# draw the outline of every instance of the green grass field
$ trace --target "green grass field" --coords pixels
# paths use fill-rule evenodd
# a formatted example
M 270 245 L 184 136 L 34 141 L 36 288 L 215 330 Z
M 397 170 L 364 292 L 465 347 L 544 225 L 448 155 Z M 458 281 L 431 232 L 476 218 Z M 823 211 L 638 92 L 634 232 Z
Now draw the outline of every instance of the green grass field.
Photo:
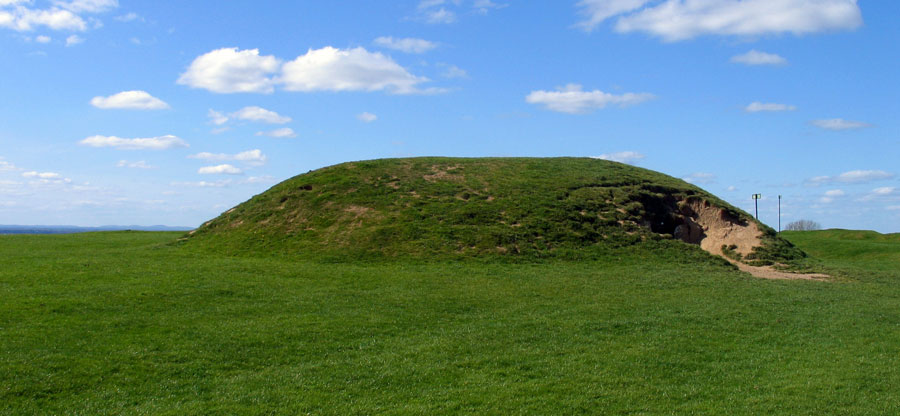
M 827 268 L 842 275 L 838 282 L 757 280 L 692 248 L 625 249 L 591 261 L 550 261 L 525 264 L 490 262 L 390 262 L 351 264 L 228 257 L 204 254 L 171 244 L 180 234 L 120 232 L 49 236 L 0 236 L 0 413 L 76 415 L 197 414 L 707 414 L 711 415 L 810 414 L 870 415 L 900 414 L 900 242 L 896 236 L 831 231 L 783 234 Z

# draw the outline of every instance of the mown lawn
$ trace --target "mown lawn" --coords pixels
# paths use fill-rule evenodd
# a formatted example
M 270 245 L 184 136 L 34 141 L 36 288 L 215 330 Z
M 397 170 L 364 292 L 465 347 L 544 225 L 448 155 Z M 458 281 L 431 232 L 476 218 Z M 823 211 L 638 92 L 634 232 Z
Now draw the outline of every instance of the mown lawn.
M 477 263 L 402 263 L 344 264 L 209 256 L 168 244 L 180 234 L 119 232 L 48 236 L 0 236 L 0 414 L 130 415 L 135 414 L 662 414 L 756 415 L 765 414 L 900 414 L 900 269 L 897 255 L 873 255 L 871 246 L 833 249 L 831 235 L 785 234 L 842 276 L 839 282 L 761 281 L 710 260 L 672 261 L 678 253 L 622 252 L 597 261 L 525 264 Z M 900 242 L 876 249 L 900 253 Z

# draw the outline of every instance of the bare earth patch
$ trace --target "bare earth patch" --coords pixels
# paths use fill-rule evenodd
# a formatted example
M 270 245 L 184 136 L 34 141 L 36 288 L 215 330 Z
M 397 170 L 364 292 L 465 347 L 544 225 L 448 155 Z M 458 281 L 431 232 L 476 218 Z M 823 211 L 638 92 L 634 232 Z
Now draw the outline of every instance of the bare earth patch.
M 423 175 L 423 179 L 429 182 L 433 182 L 441 180 L 448 181 L 462 181 L 464 178 L 464 176 L 460 174 L 453 174 L 448 172 L 461 168 L 458 166 L 449 166 L 442 169 L 437 165 L 433 165 L 430 170 L 434 173 L 430 175 Z
M 827 281 L 832 277 L 828 275 L 812 273 L 811 274 L 793 273 L 776 270 L 770 266 L 751 266 L 740 262 L 730 261 L 734 264 L 742 271 L 749 273 L 756 277 L 765 279 L 782 280 L 802 280 Z
M 793 273 L 777 270 L 770 266 L 752 266 L 729 258 L 722 252 L 722 246 L 736 246 L 735 252 L 739 253 L 744 256 L 751 253 L 753 249 L 761 244 L 760 231 L 755 223 L 743 221 L 730 215 L 723 209 L 713 206 L 705 201 L 692 201 L 681 206 L 681 211 L 685 218 L 685 222 L 678 231 L 678 237 L 687 242 L 701 245 L 702 249 L 710 253 L 724 258 L 737 266 L 740 270 L 756 277 L 765 279 L 826 281 L 831 277 L 824 274 L 809 274 Z

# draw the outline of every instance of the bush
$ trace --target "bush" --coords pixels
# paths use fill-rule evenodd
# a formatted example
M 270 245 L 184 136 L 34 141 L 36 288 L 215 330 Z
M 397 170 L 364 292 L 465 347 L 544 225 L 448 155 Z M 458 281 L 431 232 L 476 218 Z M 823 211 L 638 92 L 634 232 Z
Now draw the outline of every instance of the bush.
M 821 228 L 820 224 L 814 221 L 808 220 L 799 220 L 790 223 L 786 225 L 785 230 L 790 231 L 805 231 L 820 230 Z

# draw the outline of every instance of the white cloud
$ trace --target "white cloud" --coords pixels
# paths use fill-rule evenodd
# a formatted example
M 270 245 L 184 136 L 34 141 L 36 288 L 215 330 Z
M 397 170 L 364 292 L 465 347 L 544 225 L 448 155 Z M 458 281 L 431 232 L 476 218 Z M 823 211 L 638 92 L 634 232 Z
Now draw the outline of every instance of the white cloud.
M 368 112 L 364 112 L 362 113 L 357 115 L 357 119 L 361 121 L 366 123 L 370 123 L 376 121 L 378 117 L 374 114 Z
M 208 187 L 212 188 L 227 187 L 231 185 L 257 184 L 260 183 L 272 183 L 276 181 L 274 177 L 266 175 L 264 176 L 251 176 L 237 181 L 230 179 L 225 179 L 209 182 L 211 181 L 181 182 L 172 182 L 171 186 L 196 187 Z
M 91 104 L 95 107 L 103 109 L 128 109 L 151 110 L 158 110 L 170 108 L 168 104 L 144 91 L 137 90 L 125 91 L 106 97 L 99 96 L 95 97 L 91 100 Z
M 210 109 L 208 112 L 208 116 L 213 124 L 218 125 L 223 125 L 229 121 L 229 117 L 225 115 L 220 112 Z
M 475 0 L 472 7 L 474 8 L 476 12 L 480 14 L 484 14 L 488 13 L 491 9 L 499 9 L 504 8 L 508 6 L 508 4 L 504 4 L 496 3 L 490 0 Z
M 895 211 L 900 211 L 900 205 L 895 205 L 893 206 L 888 206 L 885 208 L 886 210 Z
M 689 39 L 703 35 L 748 36 L 770 35 L 789 33 L 797 35 L 827 31 L 853 29 L 862 25 L 862 16 L 856 0 L 667 0 L 661 1 L 639 0 L 634 1 L 620 0 L 585 0 L 578 3 L 587 19 L 579 24 L 584 29 L 591 30 L 607 19 L 619 16 L 613 27 L 619 33 L 642 32 L 659 37 L 669 42 Z
M 124 15 L 117 16 L 114 18 L 116 21 L 123 22 L 129 22 L 137 20 L 142 21 L 144 20 L 141 16 L 136 13 L 132 12 L 130 12 Z
M 428 10 L 424 12 L 424 18 L 427 23 L 434 24 L 448 24 L 456 22 L 457 18 L 455 12 L 446 9 L 442 7 L 438 9 L 432 10 Z
M 468 72 L 454 65 L 442 64 L 440 65 L 446 67 L 446 68 L 441 75 L 446 78 L 465 78 L 468 76 Z
M 83 31 L 87 29 L 87 23 L 78 15 L 68 10 L 53 8 L 45 10 L 30 9 L 22 6 L 18 6 L 11 10 L 0 10 L 0 27 L 4 27 L 21 32 L 34 30 L 36 27 L 43 26 L 53 30 Z
M 815 126 L 823 129 L 835 131 L 840 131 L 858 129 L 866 128 L 871 126 L 870 124 L 858 121 L 845 120 L 840 118 L 836 118 L 834 119 L 826 119 L 814 120 L 810 123 Z
M 604 154 L 594 157 L 598 159 L 614 161 L 629 164 L 633 164 L 645 158 L 646 156 L 640 153 L 633 151 L 623 151 L 612 153 Z
M 84 139 L 78 144 L 94 147 L 112 147 L 121 150 L 163 150 L 180 147 L 188 147 L 189 145 L 184 140 L 172 135 L 168 135 L 150 138 L 121 138 L 114 136 L 108 136 L 96 135 Z
M 267 163 L 267 157 L 259 149 L 255 149 L 233 154 L 203 152 L 188 156 L 188 158 L 205 160 L 208 161 L 238 161 L 246 163 L 253 166 L 260 166 Z
M 196 58 L 185 72 L 177 79 L 178 84 L 207 90 L 218 93 L 236 93 L 241 92 L 270 93 L 274 91 L 274 80 L 270 75 L 276 73 L 281 67 L 280 61 L 273 56 L 260 56 L 258 49 L 245 50 L 241 51 L 236 48 L 222 48 L 204 54 Z
M 187 182 L 172 182 L 171 185 L 173 186 L 196 187 L 211 187 L 216 188 L 221 187 L 225 187 L 234 182 L 230 179 L 221 180 L 212 182 L 205 181 Z
M 242 170 L 232 165 L 228 164 L 222 164 L 220 165 L 203 167 L 197 170 L 199 174 L 223 174 L 236 175 L 243 174 Z
M 273 124 L 284 124 L 292 121 L 291 117 L 282 116 L 273 111 L 256 106 L 247 106 L 231 114 L 231 117 L 235 119 Z
M 146 162 L 142 160 L 140 161 L 130 162 L 126 160 L 120 160 L 115 166 L 122 168 L 145 169 L 154 169 L 155 167 L 150 165 Z
M 76 13 L 101 13 L 119 7 L 118 0 L 74 0 L 70 1 L 53 1 L 54 5 L 73 12 Z
M 310 49 L 307 53 L 283 65 L 282 80 L 285 90 L 306 92 L 317 91 L 386 91 L 399 94 L 426 92 L 416 88 L 418 84 L 428 81 L 427 78 L 414 76 L 390 58 L 380 53 L 372 53 L 360 47 L 344 50 L 331 47 L 326 47 L 316 50 Z
M 44 35 L 40 35 L 35 38 L 36 43 L 37 42 L 40 43 L 44 43 L 44 44 L 48 43 L 52 41 L 51 37 Z
M 829 203 L 833 202 L 836 198 L 841 197 L 845 195 L 845 191 L 838 189 L 826 191 L 823 197 L 818 200 L 822 203 Z
M 696 172 L 682 178 L 685 181 L 694 184 L 709 184 L 715 182 L 716 176 L 710 173 Z
M 16 166 L 11 163 L 5 161 L 0 158 L 0 172 L 17 170 Z
M 867 194 L 858 200 L 860 201 L 886 200 L 886 198 L 896 194 L 897 189 L 894 187 L 887 186 L 883 187 L 876 188 L 871 191 Z M 893 200 L 894 198 L 889 199 Z
M 435 7 L 444 5 L 450 3 L 454 4 L 459 5 L 461 1 L 459 0 L 421 0 L 417 7 L 421 10 Z
M 422 39 L 412 38 L 406 38 L 380 37 L 374 40 L 374 44 L 382 47 L 408 53 L 420 54 L 434 49 L 438 46 L 436 43 Z
M 578 26 L 586 30 L 592 30 L 604 21 L 610 18 L 618 15 L 636 10 L 650 1 L 648 0 L 581 0 L 577 5 L 581 10 L 581 14 L 587 16 L 587 20 L 578 23 Z
M 77 35 L 71 35 L 66 38 L 66 46 L 68 47 L 76 45 L 83 43 L 85 39 Z
M 290 128 L 282 128 L 264 132 L 262 131 L 256 133 L 255 136 L 266 136 L 276 138 L 292 138 L 297 136 L 294 130 Z
M 239 181 L 238 184 L 247 184 L 266 183 L 270 183 L 275 182 L 275 178 L 271 176 L 265 175 L 263 176 L 252 176 L 245 179 Z
M 62 177 L 61 174 L 53 172 L 42 172 L 30 171 L 22 173 L 22 177 L 28 178 L 49 179 L 58 179 Z
M 30 179 L 29 184 L 34 186 L 53 185 L 67 185 L 72 183 L 71 179 L 63 177 L 61 174 L 54 172 L 45 172 L 29 171 L 21 174 L 22 177 Z M 11 181 L 10 184 L 14 184 Z
M 787 64 L 787 60 L 784 58 L 776 54 L 772 54 L 755 50 L 751 50 L 746 53 L 734 56 L 729 60 L 733 63 L 739 63 L 747 65 L 783 65 Z
M 220 93 L 248 92 L 272 93 L 278 85 L 286 91 L 306 92 L 323 91 L 385 91 L 398 94 L 423 93 L 436 93 L 445 91 L 437 88 L 419 89 L 418 85 L 430 80 L 423 77 L 414 76 L 390 58 L 380 53 L 368 51 L 361 47 L 350 49 L 339 49 L 328 46 L 320 49 L 311 49 L 304 55 L 282 65 L 281 61 L 273 56 L 260 56 L 258 49 L 240 51 L 236 48 L 223 48 L 199 56 L 179 78 L 177 83 Z M 280 77 L 273 76 L 280 71 Z
M 854 170 L 852 171 L 845 172 L 837 176 L 816 176 L 806 181 L 813 185 L 817 185 L 831 183 L 866 183 L 881 180 L 893 179 L 895 175 L 891 173 L 879 170 Z
M 728 186 L 726 189 L 726 191 L 733 192 L 737 191 L 739 189 L 735 186 Z
M 884 180 L 893 178 L 895 175 L 884 171 L 876 170 L 855 170 L 853 171 L 849 171 L 841 174 L 835 179 L 839 182 L 852 183 L 860 183 L 878 180 Z
M 474 0 L 470 1 L 456 0 L 421 0 L 417 6 L 418 20 L 431 24 L 449 24 L 457 21 L 457 11 L 464 5 L 471 8 L 472 13 L 482 15 L 486 15 L 492 10 L 504 8 L 509 4 L 501 3 L 497 3 L 491 0 Z
M 656 98 L 650 93 L 627 93 L 620 95 L 615 95 L 597 90 L 591 91 L 583 91 L 581 85 L 575 84 L 570 84 L 555 91 L 533 91 L 526 98 L 526 103 L 543 105 L 548 110 L 573 114 L 585 113 L 611 105 L 616 105 L 620 107 L 625 107 L 638 104 Z
M 792 111 L 797 110 L 795 106 L 791 105 L 772 103 L 753 102 L 745 107 L 745 111 L 753 113 L 758 112 L 773 112 Z

